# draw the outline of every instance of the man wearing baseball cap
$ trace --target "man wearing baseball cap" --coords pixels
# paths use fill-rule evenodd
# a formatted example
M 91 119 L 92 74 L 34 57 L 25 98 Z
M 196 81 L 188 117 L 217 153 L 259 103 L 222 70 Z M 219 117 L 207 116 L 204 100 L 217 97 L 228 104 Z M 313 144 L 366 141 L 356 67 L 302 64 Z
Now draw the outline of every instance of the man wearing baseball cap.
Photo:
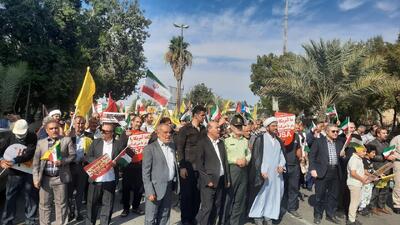
M 7 133 L 4 139 L 0 139 L 0 165 L 3 170 L 8 170 L 8 177 L 6 187 L 6 199 L 2 216 L 2 224 L 6 225 L 13 224 L 14 218 L 15 220 L 17 197 L 22 191 L 24 193 L 25 203 L 25 224 L 35 224 L 35 219 L 38 203 L 38 192 L 33 186 L 32 174 L 20 170 L 16 167 L 22 164 L 26 165 L 30 165 L 35 151 L 37 140 L 36 135 L 28 130 L 28 125 L 26 121 L 22 119 L 16 121 L 12 131 Z

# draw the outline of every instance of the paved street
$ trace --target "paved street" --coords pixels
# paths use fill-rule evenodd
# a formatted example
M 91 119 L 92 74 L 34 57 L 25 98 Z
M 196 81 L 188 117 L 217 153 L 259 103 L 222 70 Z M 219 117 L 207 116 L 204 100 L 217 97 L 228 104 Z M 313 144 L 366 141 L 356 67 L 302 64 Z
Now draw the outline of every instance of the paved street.
M 310 205 L 312 205 L 313 201 L 313 193 L 307 191 L 301 190 L 304 194 L 311 196 L 307 198 L 306 197 L 304 202 L 300 202 L 300 207 L 299 211 L 304 218 L 302 219 L 298 219 L 288 214 L 286 214 L 280 224 L 285 225 L 295 225 L 300 224 L 309 225 L 313 224 L 313 209 Z M 144 225 L 144 216 L 138 216 L 131 213 L 127 218 L 122 218 L 119 216 L 121 212 L 122 208 L 122 204 L 119 204 L 120 198 L 119 193 L 116 198 L 113 217 L 112 222 L 115 225 L 119 224 L 130 225 Z M 377 216 L 365 217 L 359 216 L 358 219 L 365 225 L 392 225 L 399 224 L 400 215 L 393 214 L 391 215 Z M 178 209 L 173 209 L 171 217 L 171 224 L 179 224 L 180 218 Z M 18 219 L 17 224 L 23 224 L 23 207 L 18 207 Z M 332 223 L 322 220 L 322 225 L 331 225 Z M 77 225 L 84 224 L 83 222 L 72 222 L 71 225 Z M 4 197 L 2 197 L 0 208 L 3 208 Z M 21 198 L 19 201 L 21 206 L 24 204 Z M 343 219 L 341 224 L 346 224 Z

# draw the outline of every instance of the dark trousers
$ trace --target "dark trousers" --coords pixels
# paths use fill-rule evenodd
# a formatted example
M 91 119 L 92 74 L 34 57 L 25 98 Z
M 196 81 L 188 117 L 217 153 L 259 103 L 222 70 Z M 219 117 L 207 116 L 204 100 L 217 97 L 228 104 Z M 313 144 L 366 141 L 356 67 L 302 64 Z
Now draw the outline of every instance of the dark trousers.
M 332 167 L 328 166 L 327 172 L 324 178 L 317 178 L 315 181 L 315 188 L 316 204 L 314 208 L 314 218 L 322 218 L 323 213 L 325 208 L 327 217 L 334 217 L 335 215 L 338 203 L 339 188 L 339 184 L 338 167 Z
M 17 197 L 23 193 L 25 200 L 25 224 L 35 224 L 36 214 L 38 207 L 38 202 L 39 198 L 37 189 L 33 187 L 33 182 L 32 175 L 27 173 L 22 175 L 8 175 L 6 186 L 6 199 L 3 211 L 2 218 L 2 225 L 12 225 L 15 218 L 17 203 Z
M 233 164 L 230 165 L 231 182 L 231 186 L 227 189 L 226 202 L 225 200 L 224 214 L 222 224 L 237 225 L 242 224 L 244 219 L 244 215 L 246 208 L 246 202 L 247 186 L 248 176 L 246 167 L 241 168 Z
M 371 207 L 376 208 L 385 208 L 386 203 L 388 195 L 389 195 L 389 189 L 388 184 L 386 187 L 382 188 L 375 188 L 374 186 L 372 193 L 370 204 Z
M 100 208 L 100 225 L 108 225 L 110 222 L 112 214 L 115 192 L 116 184 L 115 180 L 110 182 L 89 183 L 89 186 L 87 202 L 87 210 L 86 225 L 94 225 L 96 221 L 98 212 Z
M 285 189 L 283 198 L 282 199 L 282 207 L 288 211 L 294 211 L 298 210 L 299 206 L 299 183 L 301 171 L 300 170 L 300 166 L 298 165 L 288 165 L 287 168 L 287 173 L 284 174 L 284 184 L 285 182 L 284 189 Z
M 122 199 L 123 207 L 125 210 L 129 210 L 129 209 L 132 204 L 132 208 L 137 209 L 139 206 L 142 198 L 144 187 L 143 188 L 142 173 L 142 166 L 140 162 L 140 164 L 136 164 L 130 163 L 123 169 L 122 192 Z M 131 203 L 130 199 L 131 195 L 130 194 L 132 190 L 133 192 L 133 198 Z
M 181 200 L 180 198 L 181 219 L 182 223 L 193 223 L 198 212 L 200 204 L 200 194 L 197 183 L 198 177 L 198 172 L 193 170 L 192 168 L 187 168 L 188 175 L 185 179 L 181 178 L 180 181 L 180 194 Z
M 78 216 L 79 215 L 82 209 L 82 202 L 84 195 L 85 194 L 88 181 L 88 177 L 87 173 L 83 170 L 83 165 L 78 163 L 71 163 L 70 165 L 70 169 L 72 177 L 72 181 L 68 184 L 68 199 L 69 203 L 68 205 L 69 209 L 69 213 L 75 213 L 75 208 Z M 75 198 L 74 197 L 74 191 L 75 193 Z M 75 202 L 73 200 L 75 199 Z
M 222 203 L 222 195 L 225 187 L 224 182 L 224 176 L 221 176 L 217 185 L 217 188 L 211 188 L 207 186 L 204 187 L 200 187 L 201 203 L 200 209 L 198 214 L 197 217 L 197 221 L 199 225 L 215 225 L 217 217 L 218 217 L 222 206 L 221 201 Z
M 170 215 L 172 200 L 172 189 L 173 183 L 169 182 L 167 186 L 167 188 L 166 192 L 164 196 L 161 200 L 157 200 L 153 202 L 152 202 L 147 199 L 146 198 L 145 207 L 145 225 L 168 225 L 170 220 Z

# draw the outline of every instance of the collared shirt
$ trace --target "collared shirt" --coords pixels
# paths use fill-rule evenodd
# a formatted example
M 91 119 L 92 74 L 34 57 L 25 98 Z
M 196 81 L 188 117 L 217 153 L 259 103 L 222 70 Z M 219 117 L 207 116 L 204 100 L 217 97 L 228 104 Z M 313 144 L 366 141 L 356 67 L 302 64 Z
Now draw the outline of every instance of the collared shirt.
M 175 175 L 175 158 L 173 153 L 173 149 L 167 144 L 163 143 L 160 139 L 157 139 L 158 142 L 161 148 L 166 160 L 168 168 L 169 179 L 167 180 L 171 181 L 174 179 Z
M 114 170 L 112 167 L 108 172 L 103 175 L 99 177 L 94 181 L 99 182 L 108 182 L 116 180 L 115 179 L 115 175 Z M 112 154 L 113 140 L 109 141 L 104 141 L 103 139 L 103 155 L 107 153 L 110 158 L 112 157 Z
M 79 135 L 76 136 L 76 155 L 75 162 L 81 162 L 84 156 L 84 134 L 80 134 L 82 135 L 77 136 Z
M 364 177 L 365 173 L 364 170 L 364 166 L 362 158 L 355 153 L 354 152 L 348 163 L 347 170 L 348 173 L 347 184 L 348 185 L 359 187 L 362 187 L 363 183 L 357 179 L 356 179 L 351 175 L 351 171 L 354 170 L 355 170 L 358 176 Z
M 45 162 L 47 163 L 46 164 L 44 170 L 44 174 L 48 176 L 59 176 L 59 167 L 55 166 L 54 162 L 49 160 Z M 50 149 L 55 144 L 57 140 L 55 139 L 48 138 L 48 149 Z
M 151 133 L 155 130 L 154 129 L 152 125 L 147 123 L 148 122 L 144 122 L 141 127 L 140 129 L 145 132 Z
M 219 139 L 215 140 L 214 140 L 209 137 L 210 140 L 218 157 L 220 164 L 220 176 L 223 176 L 224 175 L 224 171 L 223 164 L 221 158 L 219 149 L 218 144 L 220 140 Z
M 328 151 L 329 155 L 329 165 L 337 165 L 338 163 L 336 147 L 336 143 L 335 141 L 331 141 L 327 138 Z
M 248 146 L 248 140 L 242 136 L 238 139 L 232 135 L 226 139 L 224 141 L 227 154 L 228 163 L 231 164 L 236 164 L 236 160 L 245 158 L 247 162 L 249 162 L 251 158 L 251 154 L 249 149 Z

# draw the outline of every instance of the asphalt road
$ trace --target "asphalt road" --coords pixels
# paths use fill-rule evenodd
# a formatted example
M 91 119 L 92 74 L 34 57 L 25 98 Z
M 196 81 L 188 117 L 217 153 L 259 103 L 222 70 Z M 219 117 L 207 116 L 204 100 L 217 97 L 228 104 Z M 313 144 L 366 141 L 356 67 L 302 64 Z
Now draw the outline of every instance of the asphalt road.
M 313 202 L 313 193 L 306 190 L 302 190 L 302 194 L 303 193 L 310 197 L 306 197 L 304 202 L 300 201 L 300 205 L 299 212 L 303 217 L 303 219 L 299 219 L 294 217 L 289 214 L 285 214 L 280 224 L 285 225 L 313 225 L 313 210 L 312 206 Z M 114 208 L 114 212 L 111 224 L 118 225 L 118 224 L 131 225 L 144 225 L 144 215 L 140 216 L 130 213 L 128 217 L 122 218 L 119 216 L 122 210 L 122 206 L 120 203 L 121 196 L 118 192 L 115 201 Z M 378 216 L 374 215 L 369 217 L 358 216 L 358 220 L 364 225 L 396 225 L 400 224 L 400 215 L 394 214 L 389 215 L 384 215 Z M 17 218 L 16 224 L 23 224 L 23 200 L 21 197 L 18 201 Z M 173 209 L 171 213 L 171 224 L 180 224 L 180 216 L 179 209 Z M 4 198 L 2 195 L 0 203 L 0 210 L 3 210 Z M 321 225 L 331 225 L 333 224 L 323 219 Z M 69 224 L 84 224 L 84 222 L 77 222 L 73 221 Z M 341 218 L 341 224 L 346 224 L 345 220 Z M 144 207 L 143 203 L 140 207 Z M 249 225 L 252 223 L 248 223 L 245 225 Z

